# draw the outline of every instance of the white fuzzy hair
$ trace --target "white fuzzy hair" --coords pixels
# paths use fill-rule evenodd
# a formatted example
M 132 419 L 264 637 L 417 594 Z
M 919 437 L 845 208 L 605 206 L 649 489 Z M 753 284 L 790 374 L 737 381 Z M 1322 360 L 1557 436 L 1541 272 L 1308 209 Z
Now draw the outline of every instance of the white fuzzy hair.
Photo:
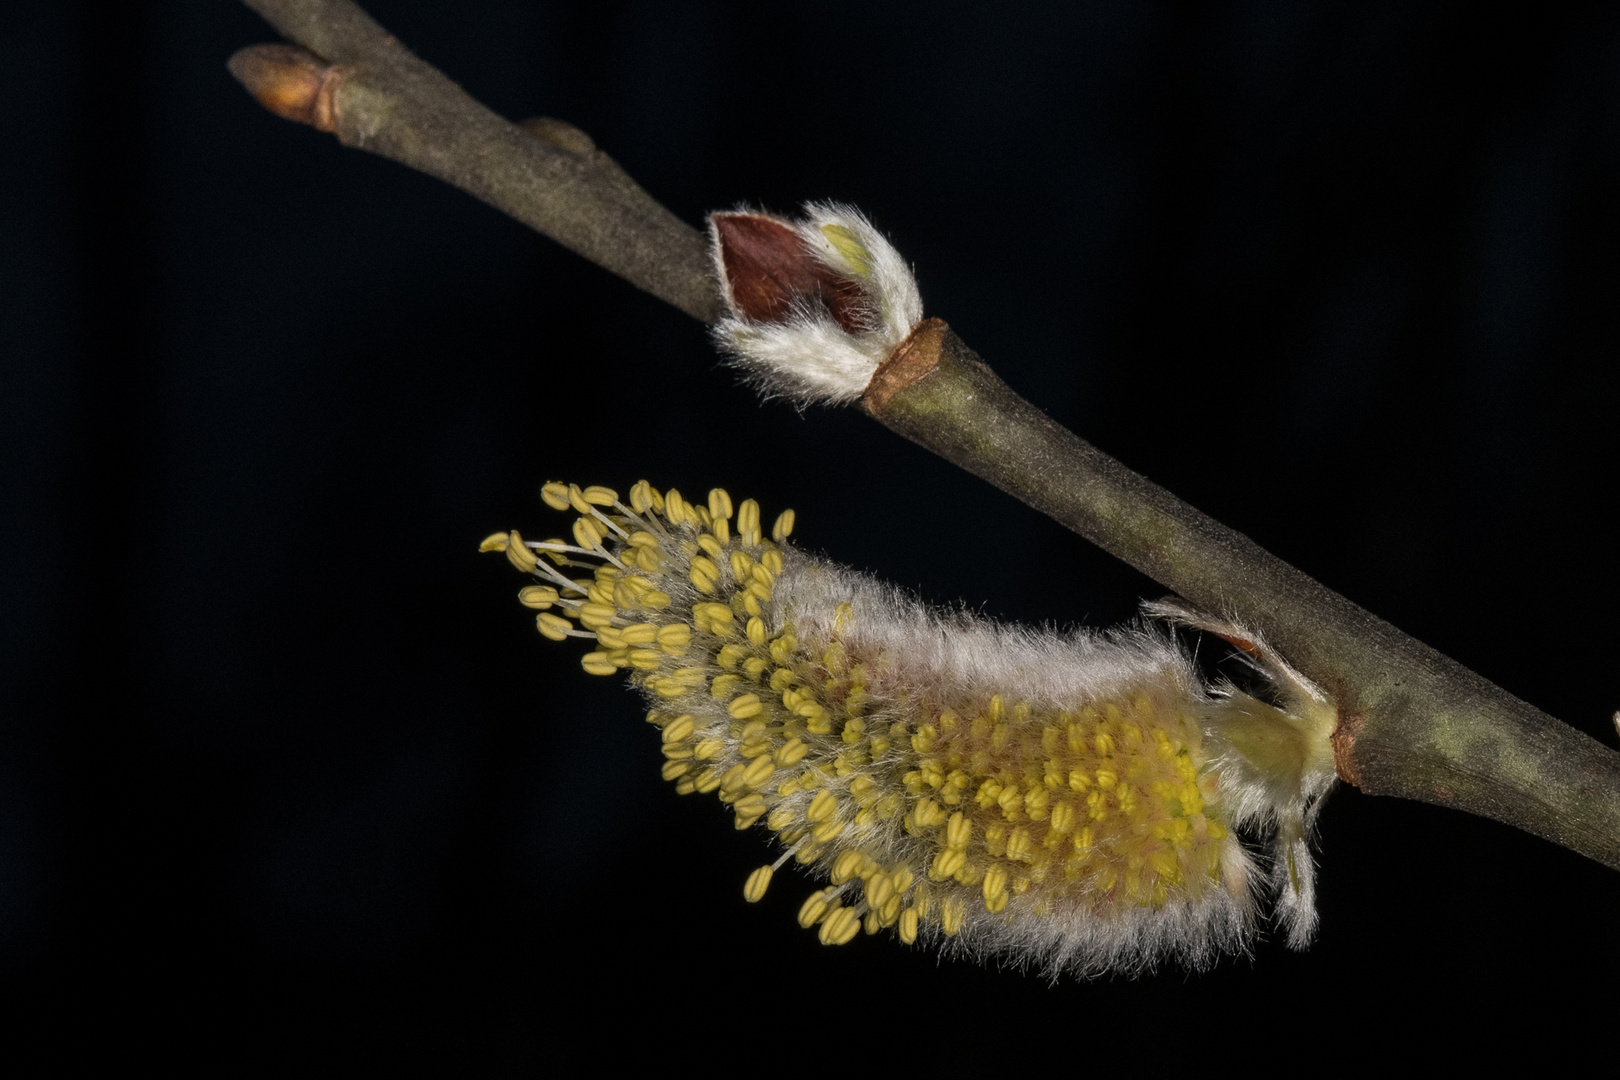
M 1314 937 L 1319 919 L 1315 904 L 1315 866 L 1309 843 L 1323 800 L 1337 779 L 1327 738 L 1336 723 L 1337 709 L 1324 691 L 1285 661 L 1257 630 L 1229 617 L 1210 615 L 1174 599 L 1143 603 L 1147 615 L 1247 644 L 1241 655 L 1245 663 L 1264 676 L 1280 703 L 1275 707 L 1224 683 L 1211 689 L 1222 704 L 1220 712 L 1228 725 L 1254 719 L 1281 733 L 1301 739 L 1307 749 L 1302 770 L 1269 768 L 1235 751 L 1216 727 L 1217 744 L 1225 747 L 1217 759 L 1233 824 L 1267 834 L 1271 858 L 1269 888 L 1275 898 L 1275 914 L 1290 947 L 1303 950 Z
M 713 329 L 718 347 L 765 397 L 786 397 L 799 405 L 852 403 L 860 398 L 877 368 L 922 320 L 922 303 L 911 268 L 881 233 L 854 207 L 834 202 L 806 203 L 802 221 L 777 220 L 793 229 L 819 263 L 860 290 L 863 300 L 859 329 L 852 334 L 837 323 L 817 298 L 798 304 L 785 322 L 759 323 L 742 316 L 732 302 L 731 288 L 715 231 L 711 226 L 713 258 L 729 312 Z M 828 225 L 847 230 L 867 253 L 865 269 L 853 266 L 822 231 Z M 760 214 L 746 207 L 736 213 Z
M 849 603 L 854 611 L 841 637 L 853 652 L 893 657 L 892 681 L 886 689 L 874 678 L 868 715 L 873 721 L 916 720 L 883 707 L 922 695 L 938 700 L 1003 692 L 1053 711 L 1132 697 L 1150 687 L 1176 698 L 1202 725 L 1217 754 L 1225 744 L 1218 734 L 1224 700 L 1210 695 L 1188 655 L 1173 638 L 1151 622 L 1102 632 L 1078 627 L 1064 632 L 998 623 L 967 611 L 933 608 L 902 589 L 789 549 L 772 608 L 772 634 L 790 624 L 802 643 L 832 637 L 838 604 Z M 1222 955 L 1245 952 L 1256 927 L 1258 875 L 1251 855 L 1231 832 L 1219 852 L 1224 886 L 1210 889 L 1198 900 L 1174 899 L 1157 909 L 1135 908 L 1100 917 L 1086 910 L 1038 911 L 1035 889 L 995 914 L 972 902 L 959 933 L 949 938 L 936 926 L 923 926 L 923 938 L 947 953 L 1002 961 L 1019 968 L 1035 968 L 1054 979 L 1065 973 L 1081 977 L 1149 970 L 1166 960 L 1203 971 Z M 926 843 L 888 824 L 868 827 L 861 840 L 888 851 L 893 861 L 926 861 Z

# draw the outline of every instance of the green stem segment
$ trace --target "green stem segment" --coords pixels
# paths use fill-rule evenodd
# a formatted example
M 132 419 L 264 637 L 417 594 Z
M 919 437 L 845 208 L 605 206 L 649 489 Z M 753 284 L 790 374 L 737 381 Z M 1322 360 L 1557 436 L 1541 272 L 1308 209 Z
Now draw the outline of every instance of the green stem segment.
M 1086 443 L 1017 395 L 941 320 L 924 322 L 874 377 L 864 405 L 884 425 L 1054 518 L 1207 611 L 1253 626 L 1296 667 L 1334 695 L 1340 718 L 1333 740 L 1337 773 L 1371 794 L 1392 795 L 1453 807 L 1508 823 L 1620 869 L 1620 755 L 1527 704 L 1350 602 Z
M 1493 817 L 1620 869 L 1620 756 L 1517 699 L 1344 599 L 1080 440 L 1011 391 L 943 322 L 928 319 L 874 376 L 864 404 L 885 425 L 1056 519 L 1199 606 L 1252 626 L 1297 667 L 1333 694 L 1340 712 L 1333 740 L 1337 773 L 1369 793 L 1410 798 Z M 582 134 L 555 121 L 523 129 L 498 117 L 405 48 L 349 0 L 244 0 L 286 36 L 314 54 L 290 59 L 286 46 L 258 46 L 233 56 L 231 68 L 267 107 L 461 188 L 705 323 L 716 322 L 723 310 L 704 237 L 651 198 Z

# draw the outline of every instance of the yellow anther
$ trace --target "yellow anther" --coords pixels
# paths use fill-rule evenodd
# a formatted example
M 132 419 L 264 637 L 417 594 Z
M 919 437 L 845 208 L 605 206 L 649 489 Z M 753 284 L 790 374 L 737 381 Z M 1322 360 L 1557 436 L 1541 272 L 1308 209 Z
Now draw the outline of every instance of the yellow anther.
M 719 738 L 710 738 L 699 741 L 693 748 L 693 756 L 698 760 L 707 761 L 721 757 L 725 750 L 725 743 Z
M 732 500 L 727 492 L 719 487 L 709 491 L 708 502 L 708 508 L 712 519 L 717 521 L 731 518 L 733 511 Z
M 1117 774 L 1113 769 L 1101 768 L 1096 771 L 1095 775 L 1097 786 L 1103 790 L 1111 790 L 1116 786 L 1117 780 Z
M 690 641 L 690 629 L 685 623 L 673 623 L 658 628 L 656 635 L 656 640 L 661 650 L 669 655 L 678 655 L 686 650 Z
M 569 485 L 558 482 L 551 482 L 542 486 L 540 493 L 543 502 L 554 510 L 563 511 L 569 509 Z
M 616 610 L 613 606 L 599 603 L 586 603 L 579 606 L 578 613 L 581 624 L 588 629 L 594 630 L 604 625 L 609 625 L 611 620 L 616 616 Z
M 791 809 L 784 807 L 779 807 L 770 813 L 767 819 L 767 824 L 770 829 L 780 832 L 795 823 L 798 819 L 797 814 Z
M 765 813 L 766 805 L 763 796 L 756 793 L 740 797 L 733 805 L 738 821 L 736 826 L 739 830 L 744 829 L 751 825 Z
M 954 936 L 961 930 L 966 914 L 965 905 L 959 897 L 951 896 L 943 901 L 941 905 L 941 928 L 946 936 Z
M 689 581 L 700 593 L 711 594 L 715 592 L 717 583 L 717 578 L 709 574 L 697 564 L 698 560 L 694 560 L 694 563 L 689 572 Z
M 766 565 L 764 561 L 755 564 L 750 575 L 751 579 L 769 588 L 774 586 L 776 572 Z
M 1017 784 L 1011 784 L 1002 789 L 995 800 L 1004 814 L 1011 820 L 1020 812 L 1023 804 L 1022 796 Z
M 755 598 L 761 603 L 769 603 L 772 599 L 772 590 L 756 580 L 750 580 L 746 587 L 747 594 Z M 748 612 L 752 615 L 759 615 L 759 611 L 751 607 Z
M 537 628 L 542 635 L 552 640 L 561 641 L 566 639 L 572 626 L 566 619 L 549 613 L 541 613 L 537 618 Z
M 941 881 L 954 877 L 965 865 L 965 853 L 957 850 L 945 850 L 937 853 L 929 870 L 929 876 L 932 880 Z
M 519 570 L 526 573 L 532 572 L 538 564 L 538 558 L 524 543 L 518 531 L 512 530 L 508 535 L 505 551 L 510 563 Z
M 741 764 L 735 764 L 723 774 L 720 785 L 723 791 L 731 793 L 741 790 L 743 783 L 743 776 L 746 770 L 745 766 Z
M 872 254 L 847 227 L 835 224 L 822 225 L 820 231 L 850 269 L 857 277 L 866 278 L 872 273 Z
M 748 621 L 746 628 L 747 637 L 750 643 L 757 648 L 766 645 L 767 633 L 763 620 L 757 616 L 751 616 Z
M 730 532 L 728 520 L 724 518 L 715 518 L 709 526 L 716 540 L 722 545 L 730 544 Z
M 773 874 L 772 868 L 767 864 L 758 868 L 751 873 L 745 883 L 743 893 L 745 901 L 751 903 L 757 902 L 765 895 Z
M 684 776 L 690 771 L 691 766 L 689 762 L 680 760 L 672 760 L 665 763 L 660 772 L 664 780 L 674 780 Z
M 828 843 L 840 836 L 845 831 L 845 822 L 836 819 L 815 827 L 811 832 L 812 838 L 821 843 Z
M 777 748 L 773 755 L 773 759 L 781 768 L 788 768 L 794 766 L 805 757 L 809 749 L 808 745 L 795 736 Z
M 630 504 L 633 511 L 638 514 L 645 513 L 652 505 L 651 485 L 645 480 L 640 480 L 633 485 L 629 492 Z
M 1107 733 L 1098 733 L 1095 738 L 1094 743 L 1095 752 L 1099 756 L 1107 757 L 1112 754 L 1114 747 L 1114 741 Z
M 652 644 L 656 639 L 658 627 L 648 623 L 639 623 L 624 627 L 619 631 L 620 635 L 627 644 L 634 645 Z
M 800 926 L 807 929 L 815 925 L 825 917 L 831 903 L 831 890 L 818 890 L 809 895 L 802 905 L 798 914 L 798 921 Z
M 521 603 L 526 607 L 537 610 L 548 610 L 558 599 L 558 594 L 555 588 L 548 586 L 528 586 L 521 590 L 518 595 Z
M 478 549 L 480 553 L 486 553 L 506 550 L 508 543 L 508 533 L 504 531 L 489 535 L 481 541 Z
M 613 650 L 626 648 L 627 644 L 616 629 L 608 626 L 603 626 L 596 630 L 597 641 L 609 650 Z
M 724 670 L 731 670 L 735 668 L 743 657 L 747 655 L 747 648 L 737 643 L 730 643 L 720 649 L 716 657 L 716 664 Z
M 691 714 L 684 714 L 669 722 L 664 728 L 661 734 L 661 738 L 664 743 L 678 742 L 687 738 L 692 734 L 695 726 Z
M 952 814 L 947 822 L 945 839 L 948 848 L 957 851 L 965 850 L 972 837 L 972 823 L 964 817 L 963 813 L 959 811 Z
M 698 628 L 719 636 L 728 636 L 732 632 L 730 627 L 733 617 L 731 609 L 724 604 L 712 603 L 701 603 L 693 606 L 692 610 L 694 623 Z
M 794 525 L 796 516 L 794 511 L 790 509 L 782 512 L 778 517 L 773 525 L 772 536 L 775 541 L 779 543 L 791 535 Z
M 628 539 L 630 545 L 636 547 L 655 548 L 659 547 L 659 540 L 649 532 L 637 530 L 631 533 Z
M 893 880 L 886 874 L 878 873 L 873 875 L 866 881 L 865 890 L 865 896 L 868 903 L 874 908 L 880 908 L 896 895 Z
M 578 546 L 590 550 L 594 550 L 601 546 L 601 536 L 595 523 L 587 518 L 582 517 L 575 520 L 572 530 L 573 536 Z
M 828 916 L 822 924 L 819 934 L 819 940 L 825 945 L 839 945 L 846 944 L 858 934 L 861 928 L 861 920 L 854 908 L 841 908 Z
M 845 851 L 835 858 L 831 871 L 831 879 L 834 884 L 842 884 L 857 876 L 864 861 L 864 856 L 855 851 Z
M 1005 869 L 999 864 L 994 864 L 987 869 L 982 885 L 982 895 L 988 907 L 999 898 L 1005 904 L 1005 895 L 1008 883 L 1008 875 Z M 997 907 L 990 910 L 1001 910 Z
M 735 692 L 742 679 L 741 675 L 733 674 L 726 674 L 715 677 L 712 681 L 710 688 L 710 693 L 712 697 L 723 700 Z
M 738 508 L 737 519 L 737 527 L 740 534 L 746 534 L 759 531 L 760 525 L 760 508 L 758 502 L 752 499 L 745 499 Z
M 761 564 L 774 574 L 779 574 L 783 571 L 784 561 L 780 551 L 774 549 L 763 552 L 761 556 Z
M 908 945 L 914 944 L 918 934 L 918 913 L 916 907 L 908 908 L 900 914 L 898 926 L 899 936 L 902 942 Z
M 698 546 L 714 560 L 716 569 L 716 576 L 718 573 L 718 564 L 726 559 L 725 550 L 714 536 L 703 534 L 698 537 Z
M 728 714 L 735 719 L 745 719 L 759 715 L 763 710 L 763 705 L 759 697 L 754 694 L 744 694 L 731 701 L 727 708 Z
M 833 628 L 834 635 L 841 635 L 846 632 L 853 618 L 853 607 L 848 601 L 839 603 L 836 607 Z
M 617 669 L 616 665 L 609 661 L 606 653 L 598 651 L 588 653 L 583 656 L 581 662 L 582 667 L 587 673 L 595 675 L 609 675 L 614 673 Z
M 715 767 L 711 767 L 696 777 L 694 783 L 696 792 L 708 794 L 720 786 L 721 775 Z
M 585 503 L 596 506 L 613 506 L 618 500 L 618 494 L 613 489 L 598 485 L 592 485 L 584 489 L 582 493 Z
M 579 513 L 588 516 L 590 512 L 590 505 L 585 499 L 582 489 L 578 485 L 568 484 L 567 495 L 570 506 Z
M 762 787 L 774 773 L 776 769 L 774 762 L 767 756 L 761 756 L 752 761 L 745 769 L 742 780 L 745 787 L 755 789 Z
M 930 828 L 943 824 L 947 821 L 947 816 L 943 808 L 932 798 L 924 798 L 917 806 L 914 811 L 914 819 L 919 827 Z
M 684 524 L 687 520 L 687 507 L 678 490 L 672 488 L 664 495 L 664 516 L 673 524 Z
M 752 559 L 746 552 L 739 550 L 730 551 L 728 560 L 734 576 L 738 581 L 746 581 L 750 577 L 754 563 Z
M 811 801 L 806 811 L 806 820 L 814 824 L 822 823 L 831 820 L 837 810 L 837 798 L 828 790 L 822 788 Z

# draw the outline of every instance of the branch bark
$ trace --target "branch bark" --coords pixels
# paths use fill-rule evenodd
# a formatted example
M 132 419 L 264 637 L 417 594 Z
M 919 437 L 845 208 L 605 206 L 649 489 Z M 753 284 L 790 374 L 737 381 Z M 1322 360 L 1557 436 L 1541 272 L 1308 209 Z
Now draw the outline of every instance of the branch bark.
M 421 60 L 349 0 L 244 0 L 289 40 L 309 51 L 307 56 L 290 55 L 284 46 L 254 46 L 236 53 L 229 67 L 257 99 L 277 113 L 333 132 L 343 144 L 379 154 L 460 188 L 701 321 L 714 322 L 722 311 L 704 236 L 657 202 L 587 139 L 537 135 L 494 114 L 431 65 Z M 309 96 L 311 109 L 307 120 L 289 97 Z M 323 111 L 331 116 L 328 124 L 318 122 Z M 311 67 L 322 76 L 311 83 Z
M 1338 775 L 1368 792 L 1449 806 L 1511 824 L 1620 870 L 1620 756 L 1389 625 L 1171 495 L 1056 424 L 1005 385 L 942 321 L 929 319 L 874 377 L 863 404 L 879 422 L 1056 519 L 1200 607 L 1256 627 L 1297 667 L 1333 694 L 1341 712 L 1333 739 Z M 724 310 L 710 267 L 706 239 L 655 201 L 580 132 L 555 120 L 520 128 L 496 116 L 410 52 L 349 0 L 243 0 L 307 53 L 257 45 L 233 56 L 230 68 L 267 108 L 458 186 L 706 324 Z

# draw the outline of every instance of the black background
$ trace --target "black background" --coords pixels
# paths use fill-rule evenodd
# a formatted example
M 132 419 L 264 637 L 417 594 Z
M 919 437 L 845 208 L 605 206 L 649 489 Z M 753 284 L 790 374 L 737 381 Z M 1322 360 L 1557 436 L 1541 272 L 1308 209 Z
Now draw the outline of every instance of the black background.
M 474 549 L 492 529 L 550 532 L 561 519 L 535 498 L 542 480 L 729 490 L 799 512 L 799 542 L 922 592 L 1024 622 L 1113 624 L 1162 589 L 1031 511 L 849 411 L 762 406 L 717 363 L 700 326 L 460 193 L 260 111 L 225 74 L 225 57 L 274 33 L 232 3 L 22 5 L 6 16 L 0 329 L 5 614 L 0 749 L 0 944 L 11 1025 L 70 1019 L 84 1032 L 139 1018 L 141 1036 L 182 1050 L 218 1043 L 226 1060 L 314 1064 L 403 1050 L 477 1074 L 540 1071 L 566 1050 L 740 1068 L 796 1062 L 935 1069 L 993 1060 L 1102 1068 L 1287 1056 L 1296 1039 L 1373 1058 L 1407 1030 L 1436 1041 L 1579 1032 L 1583 1010 L 1615 1001 L 1620 877 L 1561 848 L 1459 813 L 1337 790 L 1321 818 L 1320 940 L 1302 955 L 1271 941 L 1207 974 L 1060 983 L 935 958 L 878 938 L 826 950 L 793 921 L 807 881 L 782 874 L 762 905 L 743 904 L 740 883 L 768 850 L 710 799 L 674 795 L 636 698 L 534 633 L 509 566 Z M 944 316 L 1015 388 L 1098 446 L 1381 616 L 1613 747 L 1620 576 L 1610 515 L 1618 478 L 1620 11 L 1546 6 L 1507 17 L 1475 4 L 574 4 L 374 2 L 373 15 L 499 113 L 572 120 L 685 220 L 747 199 L 778 210 L 827 196 L 861 205 L 915 264 L 928 313 Z

